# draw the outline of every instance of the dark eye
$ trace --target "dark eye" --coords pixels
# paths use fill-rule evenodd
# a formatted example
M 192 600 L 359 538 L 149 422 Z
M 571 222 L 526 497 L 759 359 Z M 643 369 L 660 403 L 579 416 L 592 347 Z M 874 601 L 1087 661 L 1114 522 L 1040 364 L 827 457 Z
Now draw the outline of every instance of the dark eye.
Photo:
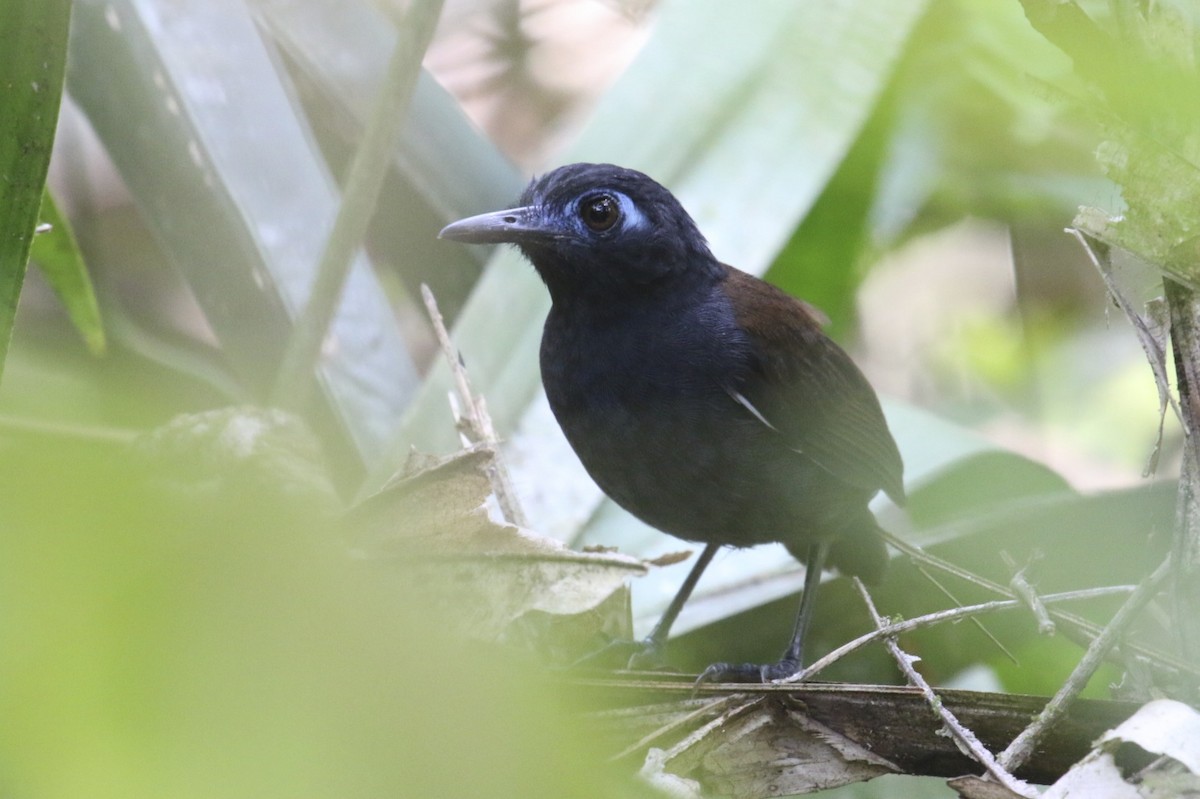
M 582 219 L 589 229 L 596 232 L 604 232 L 613 227 L 620 217 L 620 206 L 615 198 L 606 194 L 596 194 L 583 199 L 580 204 L 579 211 Z

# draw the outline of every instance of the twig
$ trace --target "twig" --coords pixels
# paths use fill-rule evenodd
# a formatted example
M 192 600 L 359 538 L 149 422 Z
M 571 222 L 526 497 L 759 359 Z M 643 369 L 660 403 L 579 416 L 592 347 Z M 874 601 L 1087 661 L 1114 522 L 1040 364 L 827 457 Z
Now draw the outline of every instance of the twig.
M 938 716 L 962 751 L 982 765 L 990 775 L 1006 788 L 1017 795 L 1034 799 L 1038 794 L 1031 786 L 1015 777 L 997 762 L 995 758 L 970 730 L 960 723 L 955 716 L 942 702 L 920 673 L 913 666 L 916 658 L 904 652 L 892 637 L 885 639 L 885 645 L 910 683 L 920 690 L 933 711 Z M 877 627 L 882 629 L 885 625 L 862 581 L 856 577 L 854 583 Z
M 1200 659 L 1200 622 L 1194 612 L 1200 597 L 1200 466 L 1200 327 L 1200 294 L 1170 279 L 1164 279 L 1164 289 L 1169 311 L 1172 350 L 1184 438 L 1183 457 L 1180 472 L 1172 550 L 1175 573 L 1173 578 L 1172 595 L 1176 636 L 1185 659 L 1192 661 Z
M 10 434 L 69 439 L 86 442 L 118 445 L 129 444 L 138 438 L 142 431 L 94 426 L 76 425 L 35 419 L 28 417 L 20 417 L 0 415 L 0 431 Z
M 1065 714 L 1070 704 L 1083 688 L 1128 625 L 1147 603 L 1157 595 L 1163 582 L 1171 571 L 1171 560 L 1169 556 L 1153 573 L 1140 583 L 1097 638 L 1092 642 L 1084 656 L 1064 684 L 1029 726 L 1014 739 L 999 757 L 999 761 L 1006 769 L 1016 770 L 1026 761 L 1045 732 Z
M 434 295 L 424 282 L 421 286 L 421 295 L 435 332 L 437 339 L 452 375 L 461 406 L 460 431 L 468 440 L 464 441 L 464 445 L 497 443 L 498 438 L 481 396 L 477 398 L 471 387 L 468 375 L 462 360 L 461 353 L 454 347 Z
M 471 440 L 467 444 L 482 444 L 494 448 L 499 442 L 483 397 L 477 397 L 472 390 L 468 376 L 459 353 L 452 343 L 433 294 L 426 284 L 422 284 L 421 289 L 423 299 L 437 338 L 454 379 L 455 388 L 461 404 L 461 426 L 466 428 L 465 433 Z M 497 453 L 488 468 L 489 478 L 502 514 L 507 521 L 521 527 L 528 527 L 528 522 L 521 508 L 506 468 Z
M 820 658 L 801 671 L 779 682 L 784 683 L 794 683 L 806 681 L 851 653 L 874 641 L 895 637 L 916 630 L 947 622 L 952 622 L 982 614 L 1021 608 L 1023 603 L 1015 599 L 1005 599 L 944 610 L 885 625 L 844 644 Z M 1050 594 L 1041 598 L 1044 603 L 1051 604 L 1059 602 L 1094 598 L 1132 592 L 1133 586 L 1111 586 Z
M 689 724 L 694 720 L 708 714 L 722 705 L 728 703 L 736 697 L 744 698 L 745 694 L 734 694 L 706 702 L 691 712 L 655 730 L 610 758 L 611 761 L 618 761 L 647 747 L 659 738 Z
M 1173 410 L 1177 418 L 1183 419 L 1180 409 L 1171 390 L 1164 339 L 1166 334 L 1157 335 L 1145 318 L 1133 306 L 1115 280 L 1111 261 L 1099 253 L 1093 243 L 1094 239 L 1087 233 L 1077 228 L 1066 228 L 1066 232 L 1078 241 L 1104 282 L 1110 296 L 1131 324 L 1154 376 L 1159 399 L 1159 424 L 1154 448 L 1144 471 L 1144 477 L 1152 474 L 1156 469 L 1163 438 L 1163 426 L 1168 406 Z
M 1015 664 L 1019 663 L 1017 657 L 979 621 L 974 615 L 969 618 L 973 625 L 989 639 L 997 648 Z M 926 579 L 955 605 L 961 607 L 962 603 L 952 592 L 931 574 L 923 564 L 917 564 L 917 568 Z
M 937 569 L 983 588 L 1005 596 L 1013 597 L 1012 591 L 1001 585 L 930 553 L 922 548 L 903 539 L 883 529 L 881 535 L 887 543 L 918 562 Z
M 745 694 L 734 694 L 722 700 L 728 702 L 735 702 L 742 700 L 720 715 L 696 730 L 667 750 L 662 759 L 663 764 L 678 757 L 712 733 L 763 702 L 764 696 L 749 697 Z
M 1015 596 L 1011 589 L 975 574 L 954 564 L 937 557 L 885 530 L 881 533 L 886 542 L 900 551 L 921 562 L 1001 595 L 1011 598 Z M 1055 609 L 1049 611 L 1050 616 L 1062 627 L 1063 634 L 1082 647 L 1089 646 L 1101 630 L 1099 625 L 1067 611 Z M 1126 647 L 1163 668 L 1178 673 L 1200 676 L 1200 668 L 1194 663 L 1188 662 L 1138 643 L 1131 643 Z
M 317 269 L 306 307 L 297 319 L 272 390 L 271 405 L 299 410 L 306 405 L 321 347 L 338 308 L 354 257 L 363 240 L 387 172 L 386 166 L 410 102 L 425 51 L 429 47 L 444 0 L 421 0 L 411 4 L 402 25 L 397 28 L 397 40 L 376 100 L 349 172 L 342 201 Z
M 1039 634 L 1046 636 L 1054 635 L 1056 631 L 1056 625 L 1050 617 L 1042 599 L 1038 595 L 1034 588 L 1025 577 L 1025 567 L 1018 569 L 1014 560 L 1007 552 L 1001 552 L 1002 559 L 1013 573 L 1009 586 L 1031 611 L 1037 621 Z

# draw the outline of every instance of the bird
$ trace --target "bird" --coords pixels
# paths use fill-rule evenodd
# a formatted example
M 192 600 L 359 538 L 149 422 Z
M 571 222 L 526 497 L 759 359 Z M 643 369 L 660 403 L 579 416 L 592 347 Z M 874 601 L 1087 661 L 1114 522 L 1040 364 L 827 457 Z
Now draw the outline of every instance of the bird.
M 882 578 L 889 556 L 868 502 L 881 490 L 899 506 L 905 501 L 902 460 L 871 384 L 843 349 L 823 332 L 820 312 L 775 286 L 717 260 L 690 214 L 667 188 L 642 172 L 610 164 L 575 163 L 556 168 L 530 182 L 514 207 L 461 219 L 444 227 L 438 237 L 467 244 L 515 244 L 543 281 L 552 299 L 540 344 L 540 368 L 546 396 L 563 433 L 592 479 L 618 505 L 656 529 L 705 547 L 652 632 L 634 648 L 630 666 L 659 659 L 671 627 L 706 567 L 722 546 L 743 547 L 778 541 L 807 568 L 802 598 L 788 646 L 777 663 L 713 663 L 700 676 L 701 681 L 766 682 L 787 678 L 802 669 L 805 637 L 823 570 L 828 566 L 873 584 Z

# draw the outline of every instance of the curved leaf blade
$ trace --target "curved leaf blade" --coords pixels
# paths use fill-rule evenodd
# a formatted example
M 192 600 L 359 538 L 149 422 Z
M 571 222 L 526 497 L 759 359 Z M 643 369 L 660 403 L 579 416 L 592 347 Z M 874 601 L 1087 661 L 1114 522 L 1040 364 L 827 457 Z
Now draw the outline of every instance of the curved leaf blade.
M 0 373 L 7 350 L 39 211 L 56 128 L 64 76 L 71 5 L 70 0 L 11 0 L 0 4 L 0 27 L 5 43 L 0 49 Z
M 47 189 L 42 199 L 40 217 L 43 224 L 49 225 L 49 229 L 42 232 L 34 239 L 30 255 L 62 302 L 72 322 L 83 338 L 90 352 L 99 356 L 106 351 L 106 337 L 93 285 L 72 229 L 67 219 L 60 211 L 51 193 Z
M 295 317 L 305 305 L 316 265 L 338 205 L 338 192 L 291 93 L 245 4 L 236 0 L 193 0 L 165 4 L 142 0 L 78 0 L 69 86 L 100 136 L 156 235 L 189 282 L 234 372 L 254 396 L 266 396 Z M 416 373 L 391 310 L 365 255 L 358 255 L 351 270 L 316 378 L 324 391 L 310 411 L 340 464 L 353 474 L 375 460 L 416 383 Z

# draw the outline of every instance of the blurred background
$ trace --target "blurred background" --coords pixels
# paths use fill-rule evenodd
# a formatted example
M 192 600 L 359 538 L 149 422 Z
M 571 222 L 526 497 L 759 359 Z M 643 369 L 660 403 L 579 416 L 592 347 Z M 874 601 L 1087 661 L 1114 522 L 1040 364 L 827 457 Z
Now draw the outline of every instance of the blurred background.
M 513 252 L 437 242 L 442 224 L 511 203 L 531 176 L 572 160 L 611 161 L 646 171 L 678 194 L 722 260 L 760 275 L 818 306 L 880 392 L 907 465 L 908 511 L 878 505 L 885 527 L 1004 584 L 1022 566 L 1043 591 L 1135 582 L 1167 551 L 1181 434 L 1161 400 L 1140 342 L 1081 242 L 1065 232 L 1083 205 L 1119 218 L 1126 201 L 1094 157 L 1107 132 L 1071 61 L 1031 27 L 1018 0 L 913 0 L 820 4 L 581 0 L 171 0 L 76 0 L 71 27 L 65 93 L 50 169 L 49 190 L 70 221 L 92 281 L 108 343 L 103 356 L 90 350 L 39 269 L 31 269 L 21 297 L 0 395 L 0 427 L 13 454 L 87 452 L 96 471 L 122 442 L 182 414 L 279 398 L 280 368 L 379 97 L 412 91 L 387 154 L 364 168 L 383 179 L 319 354 L 315 388 L 297 403 L 326 452 L 335 489 L 346 502 L 377 490 L 414 449 L 445 455 L 460 446 L 446 396 L 448 381 L 418 292 L 431 286 L 477 390 L 489 402 L 531 529 L 573 545 L 603 544 L 643 558 L 691 548 L 637 524 L 601 497 L 560 437 L 539 390 L 535 351 L 548 299 L 531 269 Z M 780 547 L 719 555 L 681 622 L 673 659 L 686 669 L 715 660 L 774 660 L 785 639 L 802 572 Z M 1031 618 L 1010 616 L 988 624 L 1013 657 L 964 626 L 907 640 L 932 682 L 1031 693 L 1052 693 L 1080 655 L 1074 644 L 1037 636 Z M 909 564 L 900 561 L 876 598 L 883 612 L 912 616 L 950 603 Z M 869 623 L 842 579 L 819 604 L 815 655 L 863 631 Z M 687 571 L 683 563 L 634 582 L 633 622 L 643 634 Z M 1129 257 L 1106 274 L 1152 320 L 1160 273 Z M 842 663 L 830 678 L 882 682 L 899 679 L 881 651 Z M 1120 32 L 1129 20 L 1123 3 L 1079 3 L 1100 25 Z M 1195 8 L 1165 1 L 1154 11 L 1195 30 Z M 105 551 L 100 533 L 72 543 L 84 552 Z M 1110 669 L 1088 691 L 1102 697 L 1120 672 Z M 75 573 L 47 571 L 44 592 Z M 54 457 L 40 457 L 40 476 L 55 474 Z M 56 501 L 30 488 L 25 505 Z M 1113 603 L 1080 608 L 1102 620 Z
M 1055 93 L 1071 77 L 1070 61 L 1029 27 L 1017 2 L 960 3 L 943 0 L 888 13 L 906 28 L 854 101 L 854 130 L 840 134 L 839 152 L 806 158 L 801 134 L 786 145 L 824 181 L 802 212 L 782 206 L 776 220 L 743 225 L 777 228 L 774 255 L 744 266 L 735 248 L 722 249 L 724 220 L 704 227 L 724 260 L 760 273 L 821 307 L 881 391 L 948 417 L 1051 466 L 1075 487 L 1087 490 L 1139 484 L 1157 435 L 1157 396 L 1137 346 L 1078 242 L 1063 233 L 1081 204 L 1120 213 L 1120 190 L 1101 176 L 1092 154 L 1100 137 L 1086 114 Z M 10 416 L 137 427 L 148 421 L 249 394 L 244 375 L 231 374 L 224 331 L 215 330 L 157 227 L 177 221 L 156 219 L 139 186 L 153 177 L 121 175 L 156 138 L 152 119 L 131 119 L 123 106 L 112 111 L 129 129 L 98 131 L 88 116 L 107 112 L 95 103 L 119 100 L 117 86 L 98 99 L 83 65 L 72 71 L 50 175 L 55 196 L 68 211 L 93 273 L 115 345 L 104 361 L 89 360 L 35 269 L 23 300 L 9 382 L 0 398 Z M 657 115 L 643 105 L 595 110 L 652 36 L 660 15 L 655 4 L 572 0 L 511 2 L 448 1 L 426 59 L 427 74 L 453 96 L 489 147 L 493 174 L 466 173 L 454 190 L 482 209 L 513 200 L 528 176 L 561 162 L 585 131 L 624 125 L 624 138 L 670 138 L 676 119 L 669 94 L 655 98 Z M 428 368 L 434 353 L 423 312 L 412 299 L 416 281 L 430 282 L 452 322 L 480 271 L 477 254 L 432 243 L 431 230 L 460 212 L 415 183 L 433 172 L 452 179 L 454 166 L 403 163 L 420 155 L 475 166 L 446 133 L 443 150 L 401 145 L 366 245 L 378 280 L 390 293 L 414 372 Z M 263 51 L 254 54 L 302 117 L 304 131 L 334 179 L 343 174 L 380 74 L 365 74 L 372 57 L 333 37 L 354 32 L 350 19 L 321 42 L 314 31 L 279 28 L 318 23 L 320 3 L 250 3 Z M 798 50 L 787 69 L 836 81 L 868 80 L 803 49 L 806 42 L 758 42 Z M 376 66 L 386 64 L 388 30 L 406 9 L 382 2 L 364 3 L 359 25 L 374 23 Z M 688 186 L 704 182 L 705 154 L 691 140 L 717 133 L 688 132 L 685 154 L 674 154 L 656 176 L 665 181 L 686 168 Z M 248 136 L 265 145 L 275 136 L 268 119 L 254 117 L 212 143 L 197 138 L 195 147 L 232 146 Z M 22 392 L 20 373 L 54 366 L 50 378 L 78 384 L 47 406 L 45 391 Z M 166 371 L 177 379 L 144 381 L 134 398 L 97 388 L 123 371 Z M 748 126 L 804 126 L 804 136 L 819 136 L 822 120 L 814 110 L 795 123 L 768 106 Z M 432 127 L 429 94 L 418 91 L 408 128 Z M 189 79 L 151 70 L 151 91 L 180 91 L 188 85 L 157 87 L 154 82 Z M 243 57 L 232 44 L 218 54 L 229 70 Z M 1169 472 L 1177 448 L 1169 431 L 1161 463 Z M 691 59 L 719 61 L 696 40 Z M 356 78 L 367 85 L 335 86 L 320 81 Z M 89 5 L 82 4 L 75 28 L 88 26 Z M 757 161 L 752 151 L 727 158 Z M 364 63 L 329 65 L 337 57 Z

